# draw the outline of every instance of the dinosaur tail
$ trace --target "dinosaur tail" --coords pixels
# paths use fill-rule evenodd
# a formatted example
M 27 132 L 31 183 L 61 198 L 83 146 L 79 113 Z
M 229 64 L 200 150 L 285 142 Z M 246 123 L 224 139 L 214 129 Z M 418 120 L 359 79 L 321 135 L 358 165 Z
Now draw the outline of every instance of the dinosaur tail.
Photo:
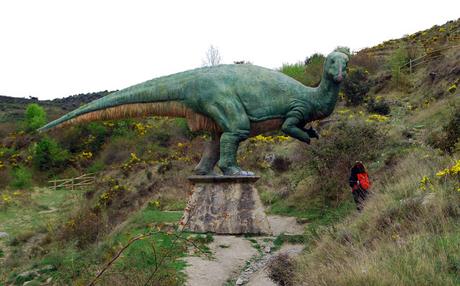
M 62 127 L 79 123 L 100 120 L 110 120 L 126 118 L 144 117 L 151 115 L 179 117 L 186 117 L 192 111 L 180 102 L 183 98 L 181 88 L 174 79 L 169 76 L 151 80 L 113 93 L 89 103 L 75 110 L 70 112 L 38 129 L 39 131 L 43 131 L 51 129 L 55 127 Z

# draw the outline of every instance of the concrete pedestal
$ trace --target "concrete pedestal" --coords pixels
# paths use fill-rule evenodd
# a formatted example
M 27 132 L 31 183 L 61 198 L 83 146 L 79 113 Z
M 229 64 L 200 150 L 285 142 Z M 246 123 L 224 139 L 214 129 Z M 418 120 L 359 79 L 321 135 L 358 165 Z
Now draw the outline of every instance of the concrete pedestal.
M 204 233 L 208 232 L 219 234 L 271 234 L 270 227 L 257 191 L 253 184 L 260 178 L 255 176 L 248 177 L 232 176 L 192 176 L 188 178 L 192 184 L 191 193 L 183 216 L 180 222 L 180 229 L 193 232 Z

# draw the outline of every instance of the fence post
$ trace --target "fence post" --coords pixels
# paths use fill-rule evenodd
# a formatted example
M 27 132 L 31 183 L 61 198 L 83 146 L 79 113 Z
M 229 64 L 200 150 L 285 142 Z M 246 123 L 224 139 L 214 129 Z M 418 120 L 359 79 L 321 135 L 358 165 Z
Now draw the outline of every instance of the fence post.
M 410 59 L 409 64 L 409 69 L 411 75 L 412 72 L 412 59 Z

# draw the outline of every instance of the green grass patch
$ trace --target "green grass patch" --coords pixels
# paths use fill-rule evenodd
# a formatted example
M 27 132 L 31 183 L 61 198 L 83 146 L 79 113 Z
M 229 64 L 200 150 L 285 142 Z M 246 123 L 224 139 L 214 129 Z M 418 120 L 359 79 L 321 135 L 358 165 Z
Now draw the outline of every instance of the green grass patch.
M 292 216 L 300 218 L 305 218 L 313 223 L 324 224 L 330 224 L 336 222 L 342 218 L 346 217 L 346 216 L 356 209 L 351 199 L 349 201 L 345 201 L 335 208 L 330 208 L 326 207 L 322 208 L 306 208 L 304 209 L 299 206 L 288 205 L 285 200 L 280 200 L 276 201 L 273 205 L 271 205 L 268 211 L 271 214 L 281 215 L 288 216 Z

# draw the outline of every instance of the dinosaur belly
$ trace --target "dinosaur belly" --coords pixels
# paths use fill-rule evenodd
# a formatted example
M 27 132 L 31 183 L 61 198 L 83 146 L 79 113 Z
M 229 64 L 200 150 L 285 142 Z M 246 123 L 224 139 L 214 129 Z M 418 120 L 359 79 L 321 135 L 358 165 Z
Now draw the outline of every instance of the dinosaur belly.
M 201 130 L 216 133 L 222 133 L 222 129 L 210 118 L 201 114 L 193 112 L 189 110 L 186 117 L 188 125 L 191 131 L 197 131 Z M 265 132 L 275 130 L 279 130 L 283 122 L 283 120 L 279 118 L 255 122 L 251 122 L 250 129 L 250 136 L 254 136 Z

